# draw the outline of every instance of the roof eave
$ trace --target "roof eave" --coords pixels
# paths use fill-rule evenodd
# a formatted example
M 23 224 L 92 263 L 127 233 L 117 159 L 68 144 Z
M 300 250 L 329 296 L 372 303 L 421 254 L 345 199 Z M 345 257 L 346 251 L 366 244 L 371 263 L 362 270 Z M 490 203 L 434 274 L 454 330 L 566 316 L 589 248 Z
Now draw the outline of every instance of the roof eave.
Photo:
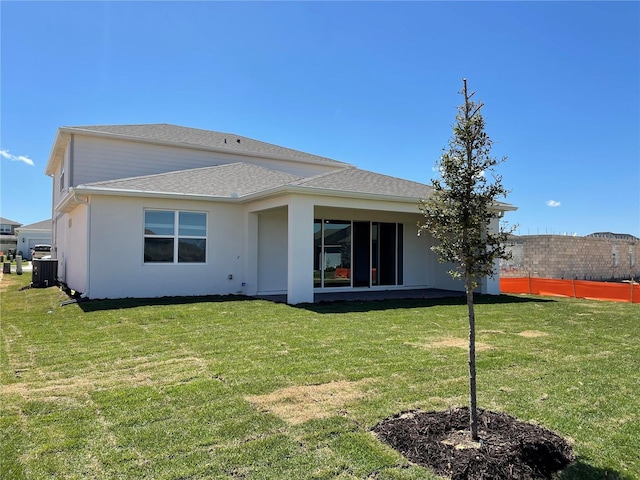
M 146 191 L 131 189 L 120 189 L 105 187 L 81 185 L 70 189 L 68 195 L 56 206 L 56 210 L 66 206 L 66 204 L 72 202 L 77 195 L 99 195 L 133 197 L 178 199 L 185 200 L 212 201 L 230 203 L 244 203 L 281 195 L 291 194 L 312 195 L 374 201 L 389 202 L 416 205 L 420 203 L 420 198 L 395 195 L 344 191 L 315 187 L 291 185 L 283 185 L 269 189 L 245 195 L 231 196 L 220 196 L 200 194 L 189 194 L 176 192 Z M 494 206 L 497 211 L 516 211 L 517 207 L 502 203 Z
M 56 134 L 53 145 L 50 152 L 48 161 L 45 170 L 45 174 L 49 176 L 54 175 L 58 162 L 63 156 L 71 138 L 66 134 L 71 132 L 63 132 L 64 128 L 59 128 Z

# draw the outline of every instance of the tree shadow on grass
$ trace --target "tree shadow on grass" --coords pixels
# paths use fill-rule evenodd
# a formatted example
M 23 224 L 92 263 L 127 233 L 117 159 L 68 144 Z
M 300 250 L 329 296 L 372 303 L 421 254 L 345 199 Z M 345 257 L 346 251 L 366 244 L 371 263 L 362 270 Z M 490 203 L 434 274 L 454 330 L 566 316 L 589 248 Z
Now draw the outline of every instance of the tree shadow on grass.
M 557 475 L 556 480 L 633 480 L 635 477 L 607 468 L 601 468 L 590 465 L 580 458 Z
M 434 307 L 435 306 L 466 306 L 466 296 L 456 296 L 455 297 L 427 298 L 388 299 L 364 301 L 360 300 L 344 300 L 325 302 L 299 304 L 294 306 L 320 314 L 334 313 L 348 313 L 389 310 Z M 481 305 L 532 303 L 545 303 L 554 302 L 556 300 L 531 297 L 525 297 L 509 295 L 474 295 L 474 305 Z

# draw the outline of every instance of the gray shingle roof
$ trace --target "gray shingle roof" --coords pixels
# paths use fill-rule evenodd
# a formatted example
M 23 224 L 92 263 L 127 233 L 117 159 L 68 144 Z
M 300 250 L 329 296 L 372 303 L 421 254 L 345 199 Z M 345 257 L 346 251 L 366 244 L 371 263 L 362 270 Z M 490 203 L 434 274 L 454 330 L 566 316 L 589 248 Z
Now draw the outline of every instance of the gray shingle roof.
M 410 198 L 415 200 L 427 197 L 431 190 L 427 185 L 351 167 L 344 168 L 330 173 L 305 178 L 246 163 L 230 164 L 115 180 L 90 183 L 80 187 L 96 188 L 119 191 L 129 191 L 151 193 L 168 193 L 228 198 L 241 197 L 287 186 L 293 187 L 325 190 L 329 192 L 347 192 L 368 195 L 380 195 Z
M 323 189 L 358 193 L 384 195 L 422 199 L 427 197 L 431 191 L 431 186 L 411 181 L 356 168 L 347 168 L 341 170 L 301 180 L 296 183 L 297 185 Z
M 153 142 L 171 143 L 180 146 L 187 146 L 221 150 L 237 153 L 244 153 L 261 156 L 274 157 L 296 161 L 334 165 L 338 167 L 348 166 L 348 164 L 335 160 L 279 146 L 230 133 L 225 133 L 168 124 L 140 124 L 138 125 L 107 125 L 85 126 L 73 126 L 61 127 L 66 131 L 92 133 L 117 137 L 142 140 Z
M 9 219 L 3 218 L 5 217 L 0 217 L 0 224 L 17 226 L 23 225 L 20 223 Z
M 27 225 L 20 226 L 20 230 L 30 229 L 39 230 L 51 230 L 52 228 L 52 221 L 52 219 L 45 220 Z
M 239 197 L 281 186 L 299 180 L 297 176 L 246 163 L 235 163 L 152 175 L 128 178 L 116 180 L 90 183 L 84 186 L 120 190 L 163 193 L 175 193 L 219 197 Z

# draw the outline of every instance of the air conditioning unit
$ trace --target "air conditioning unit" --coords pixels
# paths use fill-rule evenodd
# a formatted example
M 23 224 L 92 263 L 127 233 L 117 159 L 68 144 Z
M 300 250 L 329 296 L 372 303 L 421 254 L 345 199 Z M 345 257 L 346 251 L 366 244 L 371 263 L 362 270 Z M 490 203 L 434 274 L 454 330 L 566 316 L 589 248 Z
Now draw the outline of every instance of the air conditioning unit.
M 32 280 L 31 287 L 44 288 L 57 285 L 58 283 L 57 279 L 58 261 L 57 259 L 34 259 L 32 262 L 33 269 L 32 270 Z

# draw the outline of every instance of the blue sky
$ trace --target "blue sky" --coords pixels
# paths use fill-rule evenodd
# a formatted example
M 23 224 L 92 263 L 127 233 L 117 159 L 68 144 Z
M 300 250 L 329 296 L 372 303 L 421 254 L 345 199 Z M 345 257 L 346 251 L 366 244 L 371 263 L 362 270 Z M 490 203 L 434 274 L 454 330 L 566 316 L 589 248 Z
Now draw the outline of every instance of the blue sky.
M 427 183 L 435 174 L 432 168 L 450 139 L 463 76 L 485 105 L 483 110 L 495 157 L 509 157 L 498 169 L 511 193 L 506 200 L 520 208 L 506 217 L 522 234 L 553 233 L 585 235 L 599 230 L 640 235 L 640 3 L 636 2 L 235 2 L 0 2 L 1 37 L 0 132 L 1 188 L 0 215 L 26 224 L 51 217 L 51 180 L 43 174 L 57 127 L 106 124 L 168 123 L 233 133 L 355 164 L 360 168 Z

